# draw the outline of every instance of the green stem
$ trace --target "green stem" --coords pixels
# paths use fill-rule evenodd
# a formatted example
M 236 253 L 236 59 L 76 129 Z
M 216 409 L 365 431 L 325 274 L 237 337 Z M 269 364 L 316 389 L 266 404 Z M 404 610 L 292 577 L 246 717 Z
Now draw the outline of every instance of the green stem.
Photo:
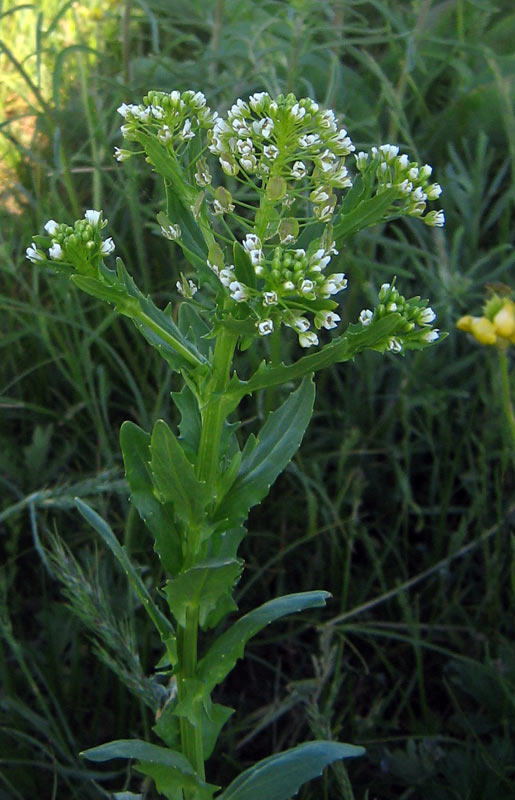
M 498 349 L 501 376 L 502 394 L 502 404 L 512 443 L 512 457 L 515 461 L 515 416 L 511 399 L 508 363 L 506 349 Z
M 225 396 L 229 381 L 231 365 L 238 336 L 235 332 L 227 328 L 222 327 L 217 336 L 212 366 L 212 372 L 205 396 L 205 403 L 201 409 L 202 421 L 202 428 L 197 463 L 197 474 L 200 480 L 206 481 L 209 486 L 214 487 L 215 481 L 219 466 L 219 459 L 220 443 L 228 406 Z
M 198 366 L 203 363 L 179 341 L 165 330 L 149 316 L 139 308 L 131 309 L 130 317 L 140 322 L 156 333 L 166 342 L 170 345 L 193 366 Z
M 179 629 L 180 665 L 180 670 L 177 677 L 178 696 L 179 702 L 184 698 L 187 680 L 195 678 L 197 663 L 198 609 L 198 608 L 192 606 L 187 610 L 185 623 L 185 627 Z M 181 716 L 181 736 L 183 753 L 188 759 L 201 779 L 205 781 L 204 761 L 201 720 L 199 715 L 195 725 L 187 718 Z
M 214 352 L 210 378 L 204 396 L 204 403 L 201 409 L 202 421 L 202 428 L 197 461 L 197 476 L 214 489 L 219 468 L 219 455 L 223 427 L 229 408 L 225 398 L 225 394 L 229 381 L 232 362 L 238 335 L 226 328 L 221 328 L 218 333 Z M 197 664 L 198 611 L 198 605 L 188 607 L 184 627 L 178 629 L 179 664 L 180 668 L 177 678 L 178 694 L 179 702 L 184 698 L 188 680 L 196 678 Z M 181 717 L 181 734 L 182 750 L 202 780 L 205 780 L 202 723 L 200 709 L 194 724 L 188 719 Z M 196 554 L 196 542 L 193 535 L 187 545 L 190 551 L 188 558 Z M 185 800 L 194 800 L 194 798 L 185 793 Z

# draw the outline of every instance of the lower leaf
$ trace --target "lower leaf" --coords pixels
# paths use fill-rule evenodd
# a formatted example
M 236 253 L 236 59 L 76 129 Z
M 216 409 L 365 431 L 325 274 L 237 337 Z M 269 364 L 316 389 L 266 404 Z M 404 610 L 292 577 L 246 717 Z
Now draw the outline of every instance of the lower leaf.
M 302 785 L 313 778 L 320 776 L 326 766 L 338 760 L 362 755 L 365 751 L 363 747 L 329 741 L 315 741 L 302 744 L 291 749 L 264 759 L 237 777 L 216 800 L 288 800 L 294 796 Z

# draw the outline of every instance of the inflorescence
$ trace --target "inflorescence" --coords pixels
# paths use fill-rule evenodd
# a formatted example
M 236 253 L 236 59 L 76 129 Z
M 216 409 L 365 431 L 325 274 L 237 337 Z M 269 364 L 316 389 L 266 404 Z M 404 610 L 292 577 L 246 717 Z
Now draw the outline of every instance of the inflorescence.
M 372 197 L 389 190 L 393 199 L 383 219 L 404 215 L 420 217 L 430 226 L 444 225 L 443 211 L 426 211 L 427 202 L 439 198 L 441 186 L 430 182 L 432 167 L 415 163 L 391 144 L 358 153 L 345 128 L 339 125 L 335 114 L 308 98 L 297 99 L 292 93 L 273 98 L 266 92 L 255 93 L 246 101 L 239 98 L 223 117 L 210 109 L 202 92 L 149 92 L 139 105 L 123 103 L 117 110 L 124 120 L 121 130 L 127 143 L 139 145 L 140 150 L 115 148 L 115 156 L 120 162 L 142 152 L 159 172 L 156 153 L 165 153 L 174 191 L 210 237 L 208 266 L 219 280 L 219 312 L 222 316 L 233 304 L 238 319 L 252 320 L 254 333 L 264 337 L 284 324 L 295 331 L 303 348 L 318 344 L 318 334 L 310 328 L 333 330 L 340 321 L 334 296 L 346 288 L 348 282 L 343 272 L 331 272 L 331 258 L 338 255 L 332 233 L 342 197 L 354 184 L 347 158 L 353 156 L 351 162 Z M 100 231 L 105 224 L 99 211 L 90 211 L 72 228 L 50 220 L 45 227 L 51 238 L 47 253 L 51 260 L 76 264 L 82 257 L 89 265 L 115 250 L 112 239 L 101 240 Z M 377 310 L 361 312 L 360 321 L 363 325 L 394 309 L 405 316 L 407 333 L 417 325 L 422 326 L 430 342 L 439 336 L 429 327 L 435 316 L 432 310 L 403 299 L 392 285 L 387 298 L 384 284 Z M 162 235 L 184 247 L 179 219 L 160 225 Z M 35 262 L 47 259 L 40 236 L 27 250 L 27 257 Z M 231 242 L 240 248 L 247 269 L 235 268 L 227 247 Z M 198 287 L 184 276 L 177 284 L 180 294 L 192 298 Z M 317 238 L 302 237 L 306 226 L 318 224 Z M 392 340 L 391 351 L 402 349 L 398 341 Z M 223 172 L 227 186 L 217 185 Z M 210 154 L 219 162 L 209 165 Z

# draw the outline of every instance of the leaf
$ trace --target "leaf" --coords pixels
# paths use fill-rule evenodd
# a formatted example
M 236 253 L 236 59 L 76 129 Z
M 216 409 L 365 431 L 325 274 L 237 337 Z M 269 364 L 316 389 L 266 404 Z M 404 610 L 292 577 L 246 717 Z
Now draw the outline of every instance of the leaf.
M 203 680 L 209 692 L 228 675 L 235 665 L 239 658 L 243 657 L 245 645 L 256 634 L 270 623 L 284 616 L 310 608 L 325 606 L 326 601 L 331 595 L 323 590 L 286 595 L 267 602 L 242 617 L 220 636 L 213 644 L 207 653 L 200 661 L 198 665 L 198 677 Z
M 224 595 L 231 594 L 233 587 L 241 572 L 243 561 L 234 558 L 223 560 L 207 560 L 199 563 L 174 578 L 167 581 L 165 591 L 171 612 L 182 627 L 186 625 L 186 614 L 188 609 L 199 608 L 199 622 L 202 627 L 207 627 L 208 617 L 217 607 Z M 233 611 L 236 607 L 233 601 L 229 609 Z
M 103 762 L 114 758 L 139 759 L 140 763 L 136 767 L 139 771 L 152 777 L 156 783 L 157 789 L 173 800 L 182 800 L 182 793 L 178 794 L 183 787 L 195 791 L 199 800 L 210 800 L 214 792 L 218 787 L 207 784 L 199 777 L 186 757 L 179 752 L 143 741 L 134 739 L 128 740 L 118 740 L 84 751 L 80 755 L 92 761 Z
M 311 418 L 315 394 L 315 387 L 310 377 L 305 377 L 298 389 L 292 393 L 280 407 L 269 415 L 255 442 L 251 438 L 244 449 L 238 476 L 227 495 L 223 499 L 216 513 L 218 519 L 229 519 L 229 525 L 233 526 L 246 519 L 249 509 L 260 502 L 267 494 L 271 485 L 286 466 L 300 446 L 304 433 Z
M 233 395 L 233 405 L 237 403 L 236 399 L 263 389 L 279 385 L 325 368 L 334 363 L 341 363 L 351 360 L 360 352 L 370 349 L 382 352 L 386 350 L 390 338 L 398 332 L 404 335 L 406 323 L 400 314 L 391 313 L 367 326 L 351 323 L 343 334 L 335 338 L 321 350 L 305 356 L 290 365 L 271 366 L 263 361 L 248 381 L 232 380 L 226 396 Z
M 194 343 L 198 351 L 207 359 L 213 346 L 208 337 L 211 333 L 211 330 L 202 317 L 197 312 L 191 303 L 183 301 L 180 305 L 178 315 L 178 325 L 179 329 L 185 338 Z
M 400 194 L 398 189 L 392 188 L 361 202 L 350 211 L 346 212 L 344 210 L 338 215 L 334 224 L 333 234 L 338 247 L 348 236 L 356 233 L 361 230 L 384 221 L 389 211 L 395 214 L 395 208 L 391 206 L 399 197 Z
M 202 733 L 204 758 L 209 758 L 213 751 L 220 732 L 222 728 L 235 710 L 217 703 L 211 703 L 208 715 L 204 707 L 201 708 Z M 152 730 L 172 749 L 180 744 L 180 721 L 172 704 L 168 703 L 164 708 Z
M 158 349 L 162 356 L 169 360 L 173 369 L 177 369 L 175 363 L 182 365 L 188 364 L 188 366 L 206 364 L 206 359 L 196 348 L 193 343 L 186 338 L 175 324 L 169 313 L 160 309 L 148 298 L 142 296 L 139 302 L 141 310 L 154 324 L 154 328 L 140 320 L 134 320 L 135 324 L 150 344 Z M 185 354 L 183 356 L 174 346 L 175 342 Z M 154 330 L 156 325 L 162 332 Z
M 133 588 L 160 634 L 163 641 L 175 636 L 174 627 L 154 603 L 146 587 L 126 553 L 125 549 L 120 544 L 109 526 L 95 511 L 79 498 L 75 498 L 75 503 L 80 513 L 92 526 L 102 538 L 119 562 Z
M 181 414 L 181 420 L 179 424 L 180 438 L 190 455 L 195 456 L 199 449 L 202 426 L 201 416 L 195 396 L 189 386 L 185 384 L 180 392 L 174 392 L 171 394 L 173 401 Z
M 330 741 L 315 741 L 305 743 L 291 749 L 264 759 L 238 776 L 216 800 L 288 800 L 296 794 L 302 784 L 322 774 L 324 768 L 335 761 L 361 755 L 366 751 L 362 747 Z
M 154 538 L 154 548 L 167 572 L 175 574 L 180 571 L 182 564 L 182 552 L 180 536 L 174 524 L 172 506 L 167 503 L 160 503 L 155 494 L 149 462 L 151 436 L 129 420 L 122 424 L 120 432 L 120 441 L 125 467 L 125 472 L 131 493 L 131 501 Z
M 205 483 L 198 480 L 193 467 L 185 454 L 181 445 L 169 427 L 164 420 L 158 420 L 154 426 L 150 443 L 151 459 L 150 464 L 154 483 L 164 502 L 172 502 L 175 515 L 187 525 L 199 527 L 203 521 L 203 513 L 207 503 L 206 488 Z
M 141 773 L 150 777 L 154 780 L 158 792 L 170 800 L 183 800 L 185 791 L 188 797 L 193 797 L 197 800 L 211 800 L 214 793 L 221 787 L 214 785 L 205 783 L 198 778 L 192 778 L 168 767 L 163 765 L 144 762 L 139 762 L 135 768 Z

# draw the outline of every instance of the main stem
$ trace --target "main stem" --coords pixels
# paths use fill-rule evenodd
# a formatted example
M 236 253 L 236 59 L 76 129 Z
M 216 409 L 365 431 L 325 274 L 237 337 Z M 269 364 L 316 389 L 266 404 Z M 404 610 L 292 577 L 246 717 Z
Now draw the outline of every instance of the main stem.
M 227 414 L 227 406 L 223 398 L 228 385 L 233 357 L 238 334 L 222 327 L 217 336 L 212 365 L 211 375 L 206 388 L 203 405 L 201 409 L 202 427 L 197 462 L 197 475 L 214 493 L 219 467 L 219 458 L 222 433 Z M 184 695 L 185 681 L 196 677 L 197 660 L 198 608 L 193 606 L 188 609 L 185 621 L 185 626 L 178 629 L 178 637 L 180 670 L 177 679 L 179 701 Z M 202 779 L 205 780 L 202 726 L 200 710 L 194 726 L 187 718 L 181 718 L 181 738 L 183 752 Z M 199 552 L 189 554 L 192 561 L 198 560 Z M 190 547 L 196 547 L 196 542 L 190 541 Z M 187 796 L 187 800 L 193 799 Z

